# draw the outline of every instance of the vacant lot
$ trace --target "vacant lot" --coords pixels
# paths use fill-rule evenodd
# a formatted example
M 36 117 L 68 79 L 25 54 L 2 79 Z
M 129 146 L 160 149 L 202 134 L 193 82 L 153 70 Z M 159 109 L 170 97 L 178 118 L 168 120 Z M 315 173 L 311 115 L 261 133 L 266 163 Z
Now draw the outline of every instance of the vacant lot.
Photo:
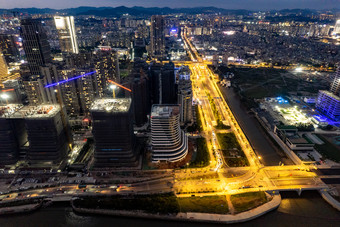
M 235 212 L 238 213 L 246 211 L 257 207 L 267 202 L 267 198 L 264 192 L 248 192 L 250 193 L 245 193 L 234 195 L 231 196 L 231 201 L 235 209 Z
M 177 198 L 180 207 L 180 211 L 183 212 L 189 212 L 208 213 L 227 214 L 229 210 L 225 196 L 206 196 L 204 197 L 181 197 Z
M 217 133 L 217 138 L 221 147 L 223 154 L 225 160 L 228 166 L 233 167 L 245 166 L 249 165 L 249 163 L 239 143 L 238 142 L 234 133 Z

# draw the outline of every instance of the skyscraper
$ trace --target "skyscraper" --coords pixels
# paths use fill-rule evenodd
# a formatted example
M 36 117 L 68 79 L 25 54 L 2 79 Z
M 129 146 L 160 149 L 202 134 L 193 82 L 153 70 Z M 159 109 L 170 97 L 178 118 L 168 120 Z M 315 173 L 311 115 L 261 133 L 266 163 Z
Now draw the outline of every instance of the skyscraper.
M 340 19 L 337 19 L 335 26 L 334 25 L 333 35 L 340 35 Z
M 20 147 L 27 142 L 27 133 L 25 127 L 25 122 L 21 114 L 17 115 L 17 111 L 24 107 L 21 105 L 16 105 L 10 104 L 8 105 L 0 106 L 0 145 L 1 143 L 0 150 L 0 164 L 11 164 L 15 163 L 18 159 Z
M 153 105 L 151 112 L 151 134 L 152 156 L 152 161 L 165 161 L 174 162 L 182 160 L 187 154 L 188 150 L 188 139 L 184 132 L 180 129 L 180 125 L 179 118 L 180 120 L 179 105 Z
M 337 71 L 336 71 L 334 79 L 331 85 L 330 90 L 334 95 L 339 95 L 340 89 L 340 67 L 338 67 Z
M 159 15 L 153 15 L 151 18 L 151 28 L 150 32 L 151 48 L 151 55 L 154 57 L 159 58 L 163 58 L 165 53 L 165 25 L 163 16 Z
M 68 140 L 67 135 L 70 135 L 68 123 L 63 118 L 66 113 L 62 113 L 63 109 L 61 109 L 59 105 L 40 105 L 38 106 L 29 106 L 25 114 L 25 120 L 29 144 L 29 150 L 27 154 L 27 159 L 32 162 L 50 162 L 57 163 L 61 161 L 66 155 L 70 149 Z
M 59 105 L 52 105 L 24 106 L 16 104 L 11 104 L 0 107 L 0 158 L 1 156 L 0 162 L 11 162 L 16 161 L 21 150 L 25 150 L 26 156 L 25 154 L 26 159 L 33 163 L 40 163 L 44 162 L 55 163 L 59 163 L 69 150 L 69 146 L 72 141 L 68 138 L 69 132 L 69 128 L 67 120 L 63 116 L 62 110 Z
M 95 61 L 95 66 L 97 75 L 96 79 L 97 81 L 99 97 L 103 97 L 104 93 L 104 89 L 106 88 L 108 84 L 108 80 L 112 80 L 118 83 L 120 82 L 119 64 L 117 55 L 114 51 L 110 50 L 108 51 L 98 51 L 96 55 L 94 55 Z
M 60 48 L 62 52 L 73 53 L 79 53 L 75 27 L 74 21 L 74 17 L 72 16 L 68 16 L 64 17 L 60 16 L 55 16 L 54 19 L 55 23 L 58 33 L 59 38 Z
M 109 167 L 132 166 L 137 165 L 137 157 L 135 147 L 132 116 L 131 99 L 127 98 L 119 98 L 115 99 L 109 98 L 111 99 L 99 99 L 94 102 L 90 109 L 92 118 L 92 131 L 95 142 L 95 167 Z
M 40 22 L 36 20 L 30 19 L 22 19 L 21 22 L 21 27 L 20 31 L 23 42 L 23 46 L 28 63 L 29 68 L 32 75 L 40 75 L 40 66 L 52 62 L 50 46 L 47 39 L 47 36 Z
M 174 64 L 171 62 L 163 65 L 152 63 L 151 67 L 150 68 L 150 74 L 152 94 L 152 103 L 155 104 L 175 104 L 177 100 L 176 93 L 175 75 L 174 70 Z
M 2 52 L 1 51 L 0 49 L 0 78 L 4 78 L 7 77 L 8 73 L 8 67 L 4 56 Z
M 331 85 L 330 91 L 320 90 L 316 101 L 316 108 L 331 118 L 331 119 L 339 121 L 340 119 L 340 99 L 339 95 L 340 89 L 340 67 L 338 67 L 335 77 Z
M 178 103 L 180 106 L 180 120 L 181 124 L 191 123 L 193 118 L 192 111 L 192 96 L 193 98 L 192 89 L 192 84 L 190 79 L 180 79 L 178 85 Z
M 0 51 L 2 51 L 6 60 L 7 63 L 19 61 L 20 56 L 16 43 L 14 35 L 0 34 Z

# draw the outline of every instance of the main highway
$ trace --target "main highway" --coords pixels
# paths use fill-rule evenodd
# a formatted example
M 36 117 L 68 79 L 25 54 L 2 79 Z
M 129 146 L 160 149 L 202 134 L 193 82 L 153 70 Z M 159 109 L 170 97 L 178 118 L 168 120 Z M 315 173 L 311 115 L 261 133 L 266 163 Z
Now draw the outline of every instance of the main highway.
M 186 50 L 191 58 L 191 62 L 184 62 L 191 70 L 191 75 L 193 95 L 194 100 L 199 104 L 199 114 L 201 118 L 203 129 L 201 135 L 206 138 L 211 159 L 210 165 L 201 171 L 193 170 L 185 170 L 177 171 L 175 175 L 175 183 L 174 188 L 176 192 L 181 194 L 200 193 L 239 193 L 243 191 L 259 190 L 266 191 L 271 190 L 318 189 L 327 187 L 317 176 L 314 172 L 311 172 L 309 167 L 303 165 L 299 166 L 295 165 L 285 166 L 273 166 L 265 167 L 261 162 L 261 157 L 256 154 L 225 100 L 216 82 L 214 73 L 208 68 L 208 62 L 204 61 L 195 48 L 186 34 L 186 29 L 183 29 L 182 36 Z M 234 133 L 241 147 L 249 162 L 249 167 L 229 168 L 224 161 L 223 155 L 220 151 L 221 146 L 216 138 L 216 133 L 222 132 L 215 128 L 218 118 L 225 124 L 231 126 L 230 130 Z M 227 173 L 232 170 L 236 177 L 232 177 Z M 216 109 L 215 114 L 211 105 L 215 105 Z

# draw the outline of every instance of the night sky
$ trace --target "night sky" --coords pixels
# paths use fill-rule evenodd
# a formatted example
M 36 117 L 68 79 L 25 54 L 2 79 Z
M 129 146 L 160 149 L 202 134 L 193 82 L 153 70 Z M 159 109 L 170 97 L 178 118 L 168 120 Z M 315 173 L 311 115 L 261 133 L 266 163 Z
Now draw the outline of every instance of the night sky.
M 173 8 L 207 6 L 212 6 L 229 9 L 243 9 L 256 10 L 279 9 L 307 8 L 312 9 L 323 9 L 340 8 L 340 0 L 169 0 L 97 0 L 0 0 L 0 8 L 28 8 L 32 7 L 43 8 L 54 8 L 58 9 L 82 6 L 93 6 L 97 7 L 104 6 L 108 6 L 115 7 L 123 5 L 129 7 L 135 6 L 154 7 L 169 7 Z

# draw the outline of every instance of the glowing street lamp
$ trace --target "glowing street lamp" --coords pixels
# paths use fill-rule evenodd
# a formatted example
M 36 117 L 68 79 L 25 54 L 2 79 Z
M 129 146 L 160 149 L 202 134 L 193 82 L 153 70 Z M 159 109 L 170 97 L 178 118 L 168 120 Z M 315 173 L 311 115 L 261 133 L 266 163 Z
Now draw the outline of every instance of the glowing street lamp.
M 0 95 L 0 97 L 4 100 L 6 100 L 6 104 L 8 104 L 8 100 L 10 96 L 8 94 L 4 93 Z
M 116 85 L 112 84 L 109 86 L 110 90 L 111 88 L 113 93 L 111 94 L 113 94 L 113 98 L 115 98 L 115 89 L 118 87 Z

